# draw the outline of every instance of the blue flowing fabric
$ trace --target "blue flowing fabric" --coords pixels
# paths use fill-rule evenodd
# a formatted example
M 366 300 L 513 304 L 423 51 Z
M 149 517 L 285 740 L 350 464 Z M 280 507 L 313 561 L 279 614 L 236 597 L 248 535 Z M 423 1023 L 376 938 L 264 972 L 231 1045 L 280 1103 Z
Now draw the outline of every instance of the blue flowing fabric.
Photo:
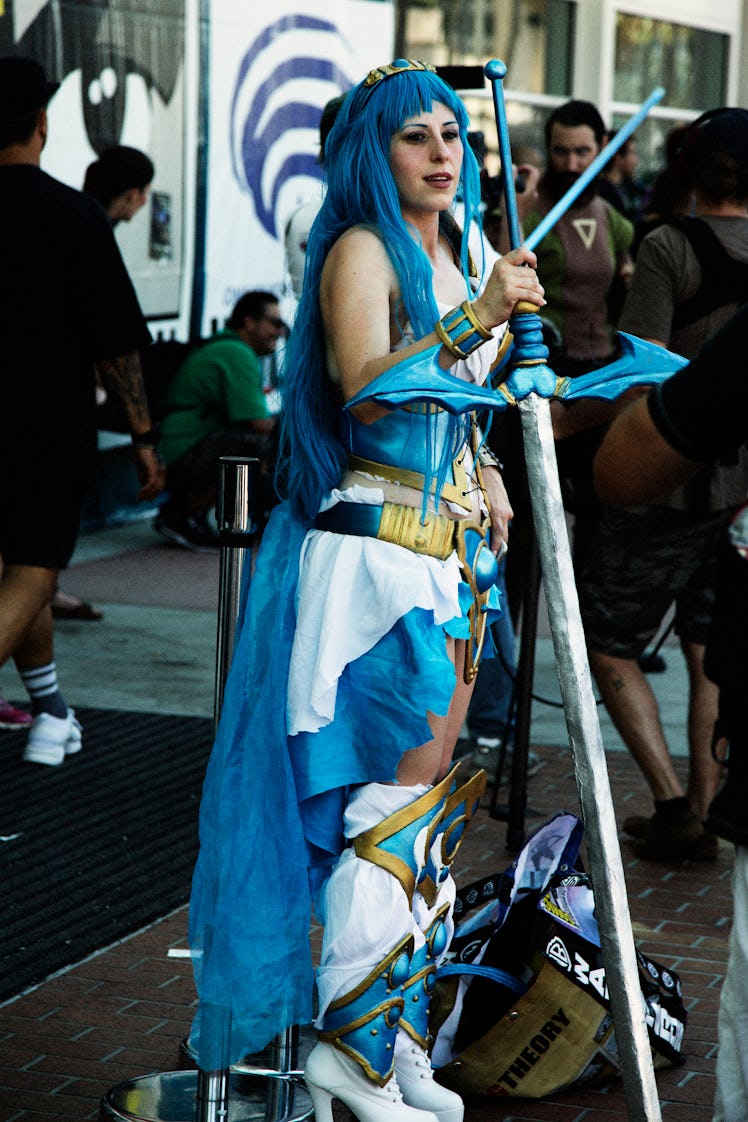
M 470 594 L 466 581 L 459 582 L 461 614 L 442 627 L 434 625 L 432 612 L 413 608 L 369 651 L 347 666 L 339 679 L 334 721 L 316 732 L 287 736 L 286 699 L 294 627 L 300 551 L 306 531 L 282 503 L 274 512 L 264 534 L 237 637 L 216 738 L 205 778 L 200 816 L 200 851 L 193 879 L 189 936 L 200 1003 L 189 1040 L 202 1070 L 222 1069 L 261 1049 L 283 1029 L 312 1019 L 313 977 L 309 940 L 312 901 L 344 846 L 343 813 L 351 785 L 393 780 L 402 753 L 431 739 L 426 713 L 446 714 L 455 684 L 455 671 L 447 653 L 444 634 L 467 637 Z M 488 619 L 499 608 L 497 593 Z
M 201 1068 L 214 1071 L 260 1049 L 285 1026 L 311 1020 L 312 971 L 309 941 L 310 909 L 306 852 L 290 760 L 286 748 L 285 694 L 292 641 L 299 552 L 306 530 L 283 512 L 271 520 L 265 533 L 243 618 L 239 623 L 233 659 L 226 683 L 219 725 L 204 784 L 200 816 L 200 850 L 192 885 L 189 938 L 200 1003 L 190 1039 Z M 223 1034 L 215 1030 L 216 1009 L 224 1012 Z M 270 793 L 273 805 L 265 806 Z

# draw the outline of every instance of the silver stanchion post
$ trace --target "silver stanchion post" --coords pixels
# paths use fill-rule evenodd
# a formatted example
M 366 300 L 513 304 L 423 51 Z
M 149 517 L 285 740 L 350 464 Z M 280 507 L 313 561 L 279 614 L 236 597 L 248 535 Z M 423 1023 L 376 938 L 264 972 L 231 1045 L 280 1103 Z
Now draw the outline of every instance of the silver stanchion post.
M 217 726 L 222 706 L 225 686 L 233 655 L 237 622 L 240 616 L 244 573 L 247 562 L 251 565 L 251 552 L 259 525 L 259 515 L 256 498 L 259 492 L 260 480 L 260 461 L 238 457 L 222 457 L 219 462 L 218 496 L 216 509 L 221 545 L 214 704 L 214 719 Z
M 199 1068 L 140 1077 L 115 1086 L 105 1096 L 100 1105 L 100 1120 L 124 1122 L 302 1122 L 312 1116 L 312 1104 L 297 1070 L 298 1029 L 291 1026 L 270 1043 L 272 1070 L 253 1066 L 249 1059 L 235 1066 L 206 1071 Z M 260 469 L 259 460 L 239 457 L 222 457 L 219 463 L 217 519 L 221 545 L 214 709 L 214 720 L 217 728 L 228 673 L 233 655 L 236 632 L 251 578 L 251 553 L 259 526 L 258 500 Z M 229 1039 L 224 1009 L 216 1009 L 215 1034 Z M 227 1054 L 227 1047 L 218 1047 L 218 1054 Z

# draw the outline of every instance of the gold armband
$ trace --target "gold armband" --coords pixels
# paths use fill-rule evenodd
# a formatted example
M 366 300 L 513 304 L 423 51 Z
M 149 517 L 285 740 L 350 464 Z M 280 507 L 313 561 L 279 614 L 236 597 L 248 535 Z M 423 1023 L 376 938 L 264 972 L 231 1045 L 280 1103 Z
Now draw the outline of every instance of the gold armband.
M 499 470 L 499 472 L 503 472 L 503 464 L 493 452 L 485 445 L 482 444 L 475 457 L 476 461 L 484 468 L 493 467 Z
M 467 300 L 447 313 L 435 324 L 435 331 L 441 343 L 458 359 L 463 359 L 493 337 L 492 332 L 481 323 L 473 309 L 471 301 Z

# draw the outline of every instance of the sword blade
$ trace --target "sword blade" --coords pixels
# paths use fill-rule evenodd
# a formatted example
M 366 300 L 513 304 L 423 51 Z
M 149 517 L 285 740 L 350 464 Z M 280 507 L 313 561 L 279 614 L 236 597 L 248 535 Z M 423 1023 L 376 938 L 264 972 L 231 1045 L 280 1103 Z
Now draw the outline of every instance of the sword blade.
M 661 1114 L 646 1023 L 620 849 L 604 750 L 584 638 L 558 474 L 549 402 L 535 393 L 519 402 L 527 469 L 538 548 L 557 669 L 589 854 L 600 940 L 619 1052 L 629 1119 L 635 1122 L 660 1122 Z

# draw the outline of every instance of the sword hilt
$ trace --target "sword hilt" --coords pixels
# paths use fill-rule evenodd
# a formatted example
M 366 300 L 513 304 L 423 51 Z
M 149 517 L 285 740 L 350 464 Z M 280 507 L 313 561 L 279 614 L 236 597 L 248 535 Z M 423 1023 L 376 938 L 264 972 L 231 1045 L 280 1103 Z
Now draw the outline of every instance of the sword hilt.
M 532 314 L 537 314 L 538 310 L 537 306 L 530 301 L 520 300 L 516 304 L 512 313 L 512 317 L 517 315 Z

